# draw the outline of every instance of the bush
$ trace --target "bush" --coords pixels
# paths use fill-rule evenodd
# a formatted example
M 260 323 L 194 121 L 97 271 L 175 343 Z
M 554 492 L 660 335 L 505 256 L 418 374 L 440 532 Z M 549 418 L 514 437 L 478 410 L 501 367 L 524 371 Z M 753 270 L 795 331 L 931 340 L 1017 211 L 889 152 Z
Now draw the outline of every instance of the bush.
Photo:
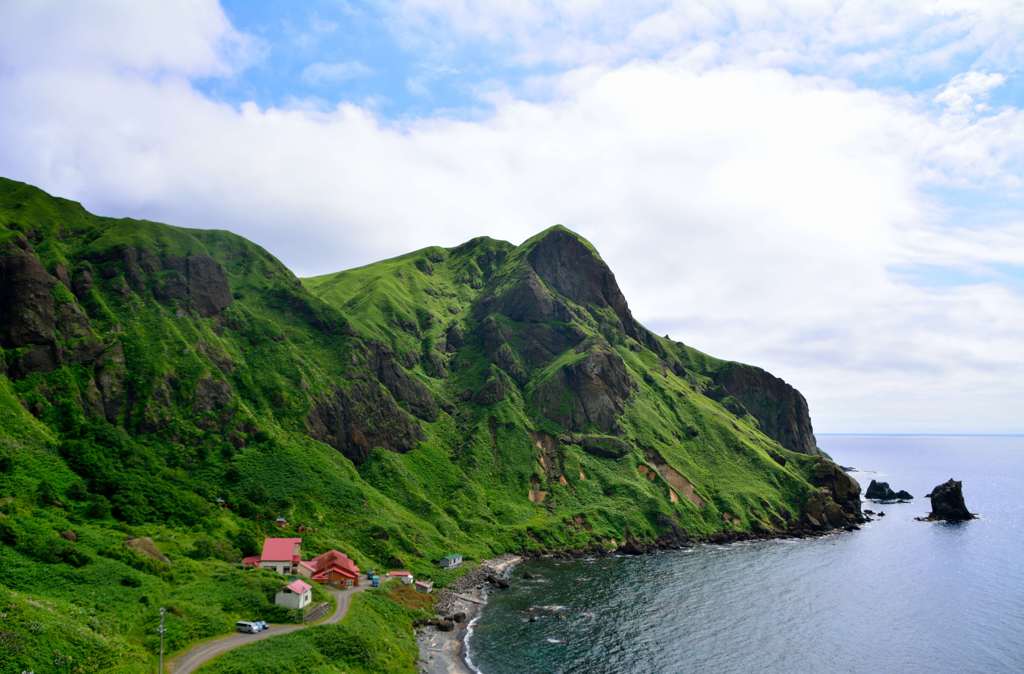
M 186 553 L 188 557 L 198 560 L 213 558 L 228 562 L 236 562 L 241 556 L 240 551 L 223 540 L 216 540 L 204 536 L 197 539 L 194 543 L 192 548 Z
M 59 493 L 56 487 L 51 483 L 44 480 L 39 483 L 36 494 L 36 499 L 38 504 L 44 506 L 62 506 L 63 504 Z

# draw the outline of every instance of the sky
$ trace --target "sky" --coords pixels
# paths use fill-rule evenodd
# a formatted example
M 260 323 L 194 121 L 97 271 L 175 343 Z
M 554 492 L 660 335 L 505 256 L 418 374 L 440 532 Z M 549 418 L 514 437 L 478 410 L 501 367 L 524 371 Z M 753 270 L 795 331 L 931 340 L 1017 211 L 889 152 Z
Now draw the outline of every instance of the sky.
M 761 365 L 805 393 L 817 432 L 1024 433 L 1024 0 L 777 0 L 633 0 L 500 0 L 272 1 L 3 0 L 0 4 L 0 174 L 82 202 L 92 212 L 234 231 L 266 247 L 300 276 L 329 273 L 431 245 L 453 246 L 480 234 L 517 242 L 561 222 L 590 239 L 613 269 L 635 315 L 648 327 L 714 355 Z

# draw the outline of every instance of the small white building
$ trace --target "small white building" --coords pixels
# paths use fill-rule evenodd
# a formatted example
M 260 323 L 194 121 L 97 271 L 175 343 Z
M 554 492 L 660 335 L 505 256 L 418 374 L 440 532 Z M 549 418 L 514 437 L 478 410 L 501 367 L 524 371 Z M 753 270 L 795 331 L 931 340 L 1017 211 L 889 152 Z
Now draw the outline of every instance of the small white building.
M 433 588 L 433 581 L 416 580 L 414 584 L 415 590 L 422 593 L 431 593 Z
M 301 580 L 296 579 L 288 584 L 275 594 L 275 604 L 281 606 L 291 609 L 303 609 L 312 602 L 312 589 L 310 585 Z
M 441 568 L 455 568 L 462 564 L 463 558 L 461 554 L 455 553 L 445 556 L 440 562 Z

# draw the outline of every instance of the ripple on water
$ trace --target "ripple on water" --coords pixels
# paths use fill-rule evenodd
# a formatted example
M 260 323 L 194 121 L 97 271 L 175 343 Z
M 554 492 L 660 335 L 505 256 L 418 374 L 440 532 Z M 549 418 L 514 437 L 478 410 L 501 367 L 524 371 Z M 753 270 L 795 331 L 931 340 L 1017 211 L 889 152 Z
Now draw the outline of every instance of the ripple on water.
M 638 673 L 843 671 L 1024 672 L 1024 566 L 1024 501 L 1024 438 L 866 438 L 824 436 L 820 444 L 843 463 L 878 470 L 916 495 L 952 476 L 964 480 L 968 506 L 985 518 L 957 526 L 913 521 L 928 510 L 927 499 L 885 506 L 887 515 L 855 533 L 810 540 L 755 541 L 739 545 L 703 546 L 655 555 L 530 561 L 516 571 L 542 575 L 543 581 L 516 582 L 510 590 L 493 595 L 469 638 L 476 667 L 487 674 L 538 672 Z M 531 610 L 555 609 L 534 622 L 522 619 Z

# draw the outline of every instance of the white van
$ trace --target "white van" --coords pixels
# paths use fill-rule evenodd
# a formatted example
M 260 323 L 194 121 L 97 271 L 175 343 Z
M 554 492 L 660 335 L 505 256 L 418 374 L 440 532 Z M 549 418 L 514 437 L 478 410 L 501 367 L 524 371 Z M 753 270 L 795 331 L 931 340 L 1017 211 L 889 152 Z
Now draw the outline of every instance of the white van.
M 257 633 L 261 631 L 261 627 L 254 622 L 250 621 L 238 621 L 236 624 L 236 631 L 244 633 Z

